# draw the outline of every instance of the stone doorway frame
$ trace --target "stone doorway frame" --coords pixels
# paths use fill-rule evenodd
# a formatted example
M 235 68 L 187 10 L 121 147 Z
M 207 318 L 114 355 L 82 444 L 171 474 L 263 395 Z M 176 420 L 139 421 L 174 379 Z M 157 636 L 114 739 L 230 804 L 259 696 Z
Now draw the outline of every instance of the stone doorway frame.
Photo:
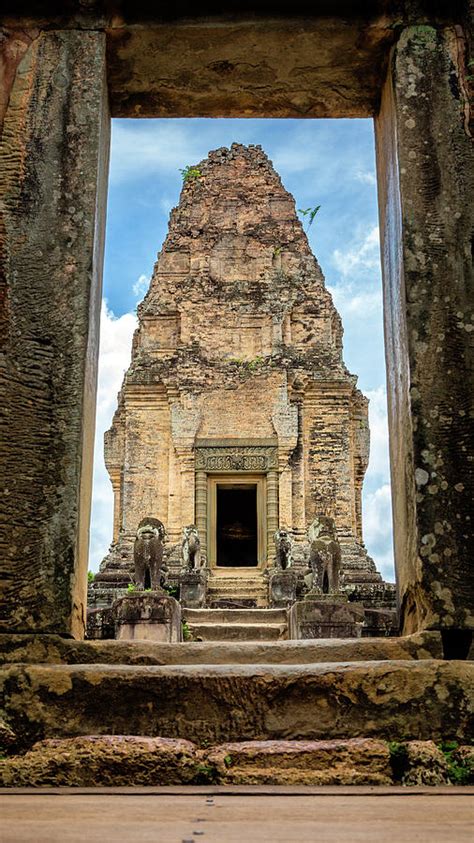
M 435 15 L 422 0 L 397 4 L 397 18 L 390 19 L 385 1 L 351 3 L 335 0 L 315 14 L 303 4 L 276 18 L 253 18 L 236 9 L 236 19 L 181 18 L 178 10 L 172 23 L 135 11 L 133 17 L 119 5 L 95 3 L 92 11 L 52 13 L 48 19 L 22 4 L 22 17 L 6 3 L 0 118 L 4 117 L 0 157 L 3 248 L 0 265 L 5 291 L 2 330 L 7 362 L 2 387 L 8 427 L 4 452 L 7 483 L 2 499 L 2 557 L 5 561 L 4 629 L 11 632 L 48 632 L 81 638 L 84 631 L 100 306 L 110 122 L 110 116 L 146 116 L 375 117 L 382 258 L 396 571 L 403 631 L 472 629 L 472 543 L 470 454 L 472 443 L 466 408 L 470 351 L 473 207 L 465 198 L 474 194 L 473 155 L 469 126 L 468 83 L 469 3 L 437 0 Z
M 267 476 L 263 474 L 249 474 L 242 472 L 231 474 L 224 473 L 207 475 L 208 495 L 207 527 L 208 547 L 208 564 L 213 576 L 222 577 L 248 576 L 252 571 L 254 575 L 262 574 L 267 566 L 267 525 L 268 517 Z M 236 567 L 218 566 L 217 561 L 217 538 L 216 534 L 217 522 L 217 488 L 222 485 L 250 485 L 256 486 L 257 528 L 257 564 L 249 567 Z

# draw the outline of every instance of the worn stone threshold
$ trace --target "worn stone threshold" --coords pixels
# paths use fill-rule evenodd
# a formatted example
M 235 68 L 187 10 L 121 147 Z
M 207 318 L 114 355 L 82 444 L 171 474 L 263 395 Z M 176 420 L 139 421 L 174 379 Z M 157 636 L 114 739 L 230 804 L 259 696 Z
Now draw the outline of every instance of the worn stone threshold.
M 187 739 L 201 746 L 231 741 L 266 740 L 306 740 L 366 738 L 435 740 L 447 738 L 468 742 L 474 694 L 474 663 L 433 660 L 393 660 L 318 664 L 146 665 L 81 664 L 17 664 L 2 668 L 7 720 L 24 748 L 43 738 L 115 734 Z
M 393 660 L 442 659 L 442 646 L 440 632 L 422 632 L 407 637 L 389 638 L 295 640 L 283 640 L 271 642 L 186 642 L 175 644 L 162 644 L 146 641 L 79 641 L 64 639 L 57 635 L 0 635 L 0 662 L 7 663 L 120 664 L 128 665 L 217 664 L 314 664 L 318 663 Z

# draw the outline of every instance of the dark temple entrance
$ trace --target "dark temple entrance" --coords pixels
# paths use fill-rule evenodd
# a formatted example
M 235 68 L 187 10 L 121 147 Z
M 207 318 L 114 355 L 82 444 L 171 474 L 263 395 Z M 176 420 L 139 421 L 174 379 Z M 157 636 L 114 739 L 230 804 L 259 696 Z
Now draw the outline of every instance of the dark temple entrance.
M 257 520 L 257 484 L 236 485 L 224 484 L 217 484 L 216 542 L 217 567 L 256 567 L 258 563 Z

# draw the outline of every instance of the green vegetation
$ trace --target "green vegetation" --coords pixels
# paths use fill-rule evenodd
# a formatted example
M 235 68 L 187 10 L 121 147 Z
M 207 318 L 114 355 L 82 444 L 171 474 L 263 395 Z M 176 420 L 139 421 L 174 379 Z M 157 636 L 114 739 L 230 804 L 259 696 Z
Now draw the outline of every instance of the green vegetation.
M 451 783 L 457 785 L 466 785 L 471 783 L 474 779 L 474 764 L 471 759 L 462 760 L 455 756 L 460 745 L 455 741 L 444 741 L 438 745 L 438 749 L 443 753 L 447 763 L 447 771 L 448 777 Z M 400 742 L 389 742 L 388 746 L 390 754 L 390 762 L 395 781 L 401 782 L 408 770 L 409 764 L 407 744 Z
M 394 741 L 389 743 L 388 745 L 390 756 L 390 763 L 395 781 L 401 781 L 408 767 L 408 754 L 406 744 Z
M 232 756 L 230 755 L 226 755 L 224 758 L 224 763 L 227 768 L 230 768 L 232 764 Z
M 163 586 L 164 589 L 170 597 L 172 597 L 176 599 L 179 599 L 179 587 L 176 585 L 169 584 L 171 585 L 167 585 Z
M 298 209 L 298 213 L 302 215 L 304 218 L 308 217 L 307 231 L 312 224 L 315 218 L 321 207 L 321 205 L 318 205 L 312 208 L 310 207 L 306 209 Z
M 137 589 L 137 587 L 135 583 L 129 583 L 127 587 L 127 591 L 128 593 L 132 593 L 136 591 Z
M 448 775 L 452 784 L 459 785 L 466 785 L 471 783 L 474 778 L 474 763 L 469 759 L 464 763 L 456 758 L 456 752 L 459 747 L 458 743 L 454 741 L 445 741 L 440 744 L 439 748 L 443 754 L 448 764 Z
M 93 582 L 95 578 L 95 574 L 92 571 L 88 571 L 88 583 L 92 583 Z
M 192 640 L 192 633 L 188 624 L 186 620 L 184 618 L 182 621 L 182 630 L 183 640 L 186 641 Z
M 203 175 L 198 167 L 188 165 L 184 168 L 180 168 L 179 170 L 182 176 L 183 183 L 200 178 Z
M 203 785 L 216 783 L 218 780 L 218 776 L 216 768 L 213 766 L 205 764 L 198 764 L 195 769 L 196 775 L 195 779 L 195 783 Z
M 237 358 L 230 358 L 228 362 L 232 364 L 237 365 L 242 371 L 247 372 L 253 372 L 260 366 L 265 363 L 265 358 L 262 356 L 258 356 L 253 359 L 248 361 Z

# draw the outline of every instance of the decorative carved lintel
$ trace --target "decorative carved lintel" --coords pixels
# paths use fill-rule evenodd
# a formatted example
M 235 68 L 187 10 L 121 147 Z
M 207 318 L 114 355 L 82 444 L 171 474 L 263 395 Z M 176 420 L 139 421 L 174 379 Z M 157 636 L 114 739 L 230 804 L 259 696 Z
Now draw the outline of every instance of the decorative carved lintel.
M 208 472 L 219 471 L 244 472 L 265 472 L 278 469 L 278 447 L 258 446 L 218 446 L 197 448 L 195 454 L 195 465 L 196 471 L 204 471 Z

